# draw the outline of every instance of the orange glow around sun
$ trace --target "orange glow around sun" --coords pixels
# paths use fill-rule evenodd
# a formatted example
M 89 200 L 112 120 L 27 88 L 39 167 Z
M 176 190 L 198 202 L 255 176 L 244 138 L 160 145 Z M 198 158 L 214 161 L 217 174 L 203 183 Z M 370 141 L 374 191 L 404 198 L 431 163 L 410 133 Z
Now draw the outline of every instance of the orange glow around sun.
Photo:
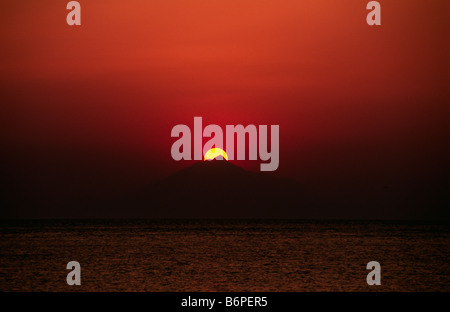
M 204 158 L 205 162 L 207 160 L 212 160 L 222 155 L 223 159 L 228 160 L 228 157 L 226 153 L 223 149 L 219 148 L 212 148 L 206 152 Z

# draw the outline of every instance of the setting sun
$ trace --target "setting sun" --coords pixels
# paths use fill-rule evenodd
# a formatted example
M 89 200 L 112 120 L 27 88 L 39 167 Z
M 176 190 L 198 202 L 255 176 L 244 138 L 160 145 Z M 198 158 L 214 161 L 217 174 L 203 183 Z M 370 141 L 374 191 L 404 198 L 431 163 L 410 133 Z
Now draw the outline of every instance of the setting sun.
M 228 160 L 228 157 L 226 153 L 223 149 L 219 148 L 211 148 L 211 149 L 207 151 L 204 157 L 204 160 L 212 160 L 222 155 L 223 159 Z

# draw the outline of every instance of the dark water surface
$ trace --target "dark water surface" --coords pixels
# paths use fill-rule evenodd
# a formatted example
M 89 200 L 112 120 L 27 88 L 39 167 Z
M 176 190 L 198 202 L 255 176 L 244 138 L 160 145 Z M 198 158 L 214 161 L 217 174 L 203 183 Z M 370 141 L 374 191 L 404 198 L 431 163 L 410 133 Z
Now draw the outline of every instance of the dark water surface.
M 245 291 L 450 291 L 450 225 L 445 223 L 361 221 L 200 221 L 185 220 L 169 221 L 134 220 L 87 220 L 55 221 L 0 221 L 0 291 Z M 382 285 L 369 287 L 366 282 L 366 264 L 373 260 L 381 262 Z M 81 264 L 82 285 L 69 287 L 66 282 L 66 264 L 73 259 Z

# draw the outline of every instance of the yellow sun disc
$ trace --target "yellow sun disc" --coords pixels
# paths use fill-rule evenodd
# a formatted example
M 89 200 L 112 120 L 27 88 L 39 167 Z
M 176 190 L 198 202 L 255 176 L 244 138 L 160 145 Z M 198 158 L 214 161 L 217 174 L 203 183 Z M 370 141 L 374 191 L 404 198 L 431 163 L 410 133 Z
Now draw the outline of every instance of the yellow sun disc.
M 226 153 L 223 149 L 219 148 L 211 148 L 211 149 L 207 151 L 204 157 L 204 160 L 212 160 L 216 158 L 217 157 L 221 156 L 224 158 L 222 159 L 228 160 L 228 157 Z

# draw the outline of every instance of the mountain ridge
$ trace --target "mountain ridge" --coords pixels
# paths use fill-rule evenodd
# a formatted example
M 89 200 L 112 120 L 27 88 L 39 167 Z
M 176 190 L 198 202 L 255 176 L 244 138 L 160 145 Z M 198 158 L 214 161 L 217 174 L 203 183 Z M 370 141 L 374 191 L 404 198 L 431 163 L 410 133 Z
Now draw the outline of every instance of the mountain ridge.
M 276 177 L 268 173 L 248 171 L 225 160 L 214 160 L 210 161 L 200 161 L 146 187 L 133 194 L 126 199 L 129 205 L 145 216 L 163 218 L 280 218 L 292 216 L 292 209 L 297 206 L 300 187 L 297 182 L 288 179 Z

